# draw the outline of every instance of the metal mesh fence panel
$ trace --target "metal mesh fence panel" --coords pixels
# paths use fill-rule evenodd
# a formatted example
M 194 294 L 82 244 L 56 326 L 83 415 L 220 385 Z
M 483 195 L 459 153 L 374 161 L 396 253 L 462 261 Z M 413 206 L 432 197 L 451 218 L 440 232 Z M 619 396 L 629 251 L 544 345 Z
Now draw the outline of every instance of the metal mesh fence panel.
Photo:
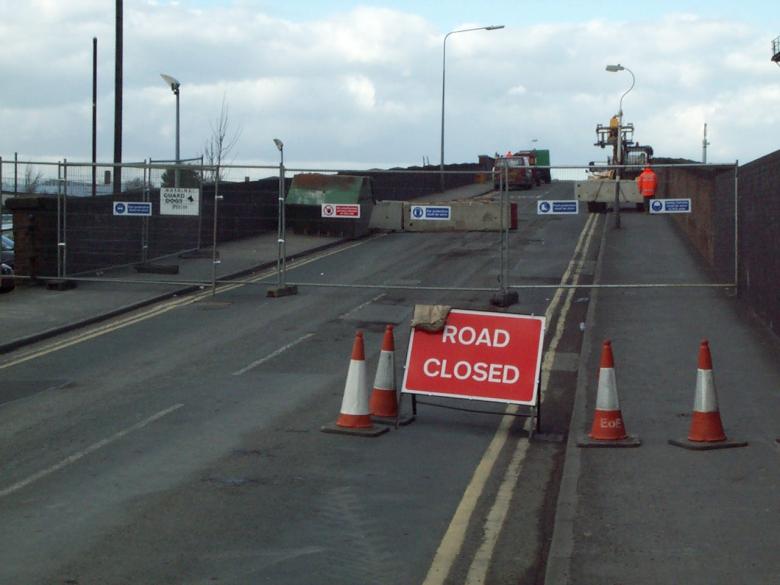
M 41 278 L 112 279 L 116 281 L 214 284 L 218 280 L 237 280 L 262 266 L 274 272 L 258 282 L 268 287 L 286 280 L 301 286 L 426 288 L 426 279 L 412 274 L 426 255 L 442 260 L 435 265 L 454 278 L 439 278 L 434 288 L 495 291 L 557 284 L 539 272 L 528 249 L 549 244 L 534 233 L 541 225 L 609 212 L 608 220 L 641 212 L 645 206 L 634 179 L 642 167 L 621 167 L 621 185 L 614 180 L 616 167 L 568 166 L 515 169 L 483 164 L 453 166 L 444 172 L 445 192 L 439 191 L 443 176 L 437 167 L 380 170 L 318 169 L 225 165 L 217 169 L 195 161 L 152 161 L 122 165 L 122 192 L 112 193 L 113 164 L 93 167 L 83 163 L 25 163 L 45 170 L 41 191 L 13 197 L 17 275 Z M 709 284 L 732 284 L 737 266 L 735 166 L 655 165 L 659 185 L 656 199 L 691 199 L 690 212 L 657 219 L 672 223 L 705 259 L 715 273 Z M 378 232 L 419 241 L 404 276 L 382 276 L 369 265 L 366 273 L 339 269 L 286 274 L 287 258 Z M 661 282 L 603 283 L 610 286 L 679 285 L 671 259 Z M 458 260 L 458 255 L 482 258 L 482 269 L 468 277 Z M 13 163 L 2 162 L 4 188 Z M 548 238 L 572 238 L 571 234 L 552 230 Z M 457 237 L 437 238 L 439 232 L 461 232 Z M 280 217 L 280 186 L 286 218 Z

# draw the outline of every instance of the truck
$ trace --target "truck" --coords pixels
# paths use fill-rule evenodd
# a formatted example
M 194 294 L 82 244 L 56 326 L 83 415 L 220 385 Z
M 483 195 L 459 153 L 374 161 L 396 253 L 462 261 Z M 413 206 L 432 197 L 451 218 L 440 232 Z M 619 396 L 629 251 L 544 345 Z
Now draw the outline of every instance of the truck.
M 534 184 L 534 176 L 530 161 L 528 156 L 518 155 L 508 151 L 507 154 L 503 156 L 497 154 L 495 160 L 493 168 L 493 176 L 494 188 L 499 189 L 503 184 L 506 179 L 508 190 L 515 189 L 531 189 Z
M 588 212 L 605 212 L 610 205 L 614 206 L 616 195 L 619 203 L 643 210 L 644 200 L 636 184 L 635 180 L 645 165 L 650 164 L 654 149 L 647 145 L 641 145 L 633 140 L 634 127 L 632 123 L 624 124 L 621 129 L 618 117 L 614 115 L 608 125 L 596 124 L 597 142 L 593 145 L 603 148 L 612 147 L 612 156 L 607 159 L 606 165 L 601 165 L 591 162 L 587 171 L 587 180 L 574 182 L 575 199 L 587 204 Z M 612 167 L 619 160 L 623 161 L 622 165 L 633 165 L 630 167 L 621 169 L 619 184 L 616 175 L 616 170 Z M 618 143 L 620 143 L 621 155 L 618 158 Z M 622 132 L 619 141 L 617 132 Z
M 534 183 L 538 186 L 543 182 L 547 184 L 551 183 L 550 162 L 550 151 L 547 149 L 534 149 L 519 151 L 513 153 L 517 156 L 524 156 L 528 157 L 532 170 L 534 178 Z

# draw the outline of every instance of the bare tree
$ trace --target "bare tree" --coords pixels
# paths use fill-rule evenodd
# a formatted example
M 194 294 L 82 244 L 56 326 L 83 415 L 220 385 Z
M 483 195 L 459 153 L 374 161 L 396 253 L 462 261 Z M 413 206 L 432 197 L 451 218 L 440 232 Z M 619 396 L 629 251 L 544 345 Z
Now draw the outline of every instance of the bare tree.
M 217 176 L 222 180 L 225 176 L 220 167 L 228 162 L 228 158 L 239 140 L 241 133 L 241 129 L 233 130 L 230 124 L 229 107 L 223 94 L 219 117 L 211 125 L 211 134 L 204 145 L 204 165 L 211 168 L 205 173 L 204 182 L 215 182 Z
M 26 193 L 35 193 L 40 185 L 43 177 L 42 173 L 34 168 L 34 167 L 28 164 L 25 167 L 23 178 L 23 182 L 22 191 Z

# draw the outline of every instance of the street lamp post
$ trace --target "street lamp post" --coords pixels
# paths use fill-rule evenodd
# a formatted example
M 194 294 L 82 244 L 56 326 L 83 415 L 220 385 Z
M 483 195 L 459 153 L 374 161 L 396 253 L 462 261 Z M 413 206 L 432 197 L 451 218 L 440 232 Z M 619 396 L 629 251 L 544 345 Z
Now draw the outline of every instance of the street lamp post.
M 161 74 L 162 78 L 171 89 L 176 98 L 176 118 L 175 141 L 175 160 L 176 164 L 174 184 L 175 187 L 179 187 L 179 183 L 180 173 L 179 169 L 180 153 L 180 106 L 179 102 L 180 86 L 180 82 L 171 76 L 165 74 Z
M 293 295 L 297 294 L 297 285 L 286 285 L 286 234 L 285 185 L 284 148 L 284 143 L 279 138 L 274 138 L 273 141 L 280 154 L 279 175 L 278 207 L 277 216 L 278 220 L 277 229 L 277 287 L 269 288 L 267 292 L 267 296 L 272 297 L 277 297 Z
M 482 30 L 490 31 L 494 30 L 503 29 L 505 25 L 489 25 L 491 26 L 478 27 L 466 29 L 462 29 L 448 32 L 445 36 L 443 42 L 442 86 L 441 126 L 440 159 L 440 186 L 442 193 L 444 190 L 444 134 L 445 112 L 445 90 L 446 68 L 446 42 L 448 37 L 453 34 L 467 32 Z
M 615 228 L 620 228 L 619 197 L 621 174 L 621 166 L 623 163 L 623 131 L 622 122 L 623 114 L 622 105 L 624 97 L 634 88 L 635 82 L 635 77 L 632 71 L 626 67 L 619 64 L 615 65 L 607 65 L 605 69 L 609 72 L 627 71 L 631 74 L 632 80 L 631 86 L 621 96 L 619 104 L 616 162 L 617 163 L 616 172 L 615 209 Z

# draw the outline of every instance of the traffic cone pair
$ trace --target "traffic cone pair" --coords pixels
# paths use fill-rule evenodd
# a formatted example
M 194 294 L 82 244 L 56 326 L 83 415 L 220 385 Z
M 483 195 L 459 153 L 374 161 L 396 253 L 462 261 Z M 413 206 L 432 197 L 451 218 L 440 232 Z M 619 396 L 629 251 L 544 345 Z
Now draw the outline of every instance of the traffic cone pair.
M 362 436 L 376 436 L 388 431 L 388 427 L 374 427 L 372 413 L 394 423 L 398 413 L 395 385 L 394 350 L 393 331 L 392 326 L 388 325 L 384 336 L 373 390 L 369 399 L 365 359 L 363 333 L 358 331 L 355 338 L 340 411 L 335 426 L 329 425 L 322 427 L 323 432 L 346 434 L 356 434 Z
M 670 444 L 692 450 L 707 450 L 746 446 L 747 442 L 728 439 L 724 431 L 720 415 L 713 375 L 712 360 L 708 340 L 703 340 L 700 344 L 694 405 L 690 428 L 687 439 L 669 439 Z
M 695 450 L 707 450 L 746 446 L 747 442 L 730 440 L 726 437 L 720 416 L 712 369 L 712 361 L 708 342 L 704 339 L 700 346 L 695 398 L 690 430 L 687 439 L 670 439 L 669 444 Z M 631 447 L 640 445 L 640 439 L 627 434 L 619 405 L 611 343 L 608 339 L 603 345 L 602 351 L 595 413 L 591 431 L 587 438 L 577 443 L 581 447 Z
M 637 447 L 642 443 L 638 437 L 627 434 L 619 403 L 611 341 L 607 340 L 603 343 L 602 350 L 595 412 L 591 431 L 586 438 L 582 438 L 578 443 L 578 447 Z

